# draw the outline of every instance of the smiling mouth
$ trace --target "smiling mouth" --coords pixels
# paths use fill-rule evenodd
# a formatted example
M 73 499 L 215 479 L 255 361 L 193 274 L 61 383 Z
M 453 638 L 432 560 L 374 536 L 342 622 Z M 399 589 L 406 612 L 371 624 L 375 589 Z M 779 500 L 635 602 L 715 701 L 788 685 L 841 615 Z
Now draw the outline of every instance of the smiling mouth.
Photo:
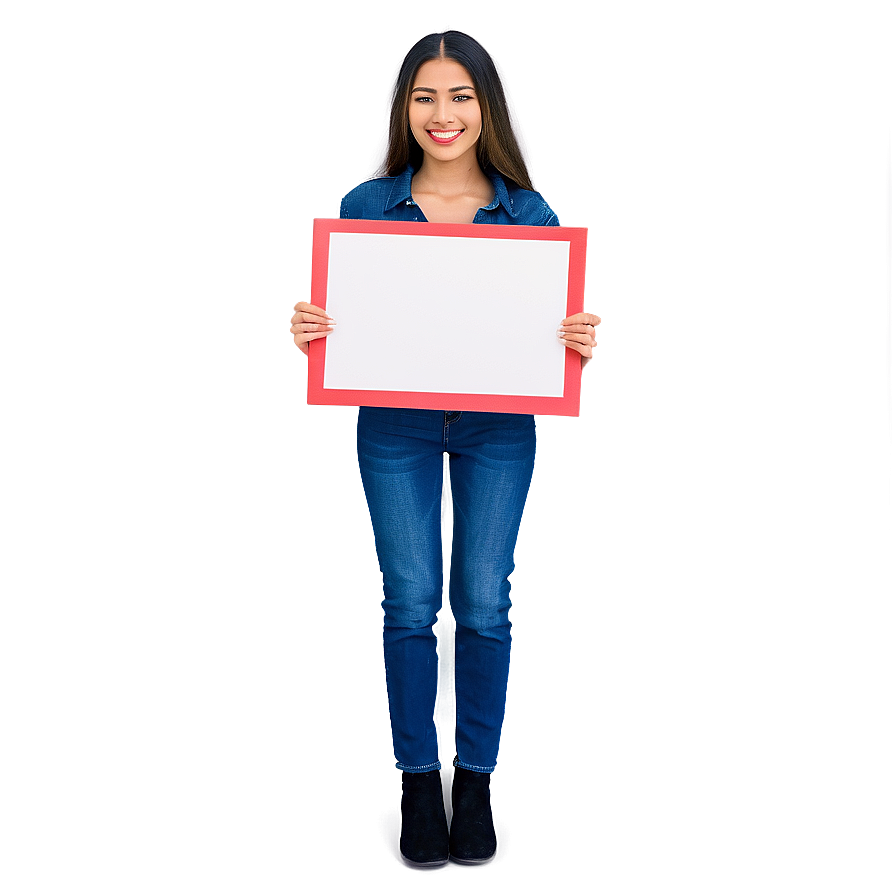
M 451 143 L 463 133 L 463 129 L 457 130 L 448 130 L 446 131 L 430 130 L 426 131 L 434 141 L 441 144 Z

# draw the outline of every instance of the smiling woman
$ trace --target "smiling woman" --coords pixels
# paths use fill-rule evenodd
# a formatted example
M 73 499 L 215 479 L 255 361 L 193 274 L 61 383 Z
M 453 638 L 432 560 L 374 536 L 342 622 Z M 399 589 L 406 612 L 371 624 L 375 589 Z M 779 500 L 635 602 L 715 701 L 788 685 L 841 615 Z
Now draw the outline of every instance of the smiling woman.
M 447 86 L 470 77 L 462 66 L 451 60 L 442 58 L 424 63 L 420 68 L 414 80 L 417 86 L 412 87 L 409 114 L 409 126 L 414 137 L 425 153 L 433 148 L 424 137 L 428 136 L 440 144 L 451 144 L 462 134 L 466 137 L 460 153 L 475 152 L 482 128 L 481 112 L 475 89 L 471 85 Z M 460 154 L 440 155 L 441 159 L 457 158 Z
M 411 134 L 423 154 L 420 169 L 415 175 L 412 184 L 415 200 L 429 220 L 456 223 L 470 223 L 478 209 L 489 202 L 494 192 L 491 182 L 482 171 L 477 158 L 482 130 L 482 113 L 476 90 L 468 82 L 471 75 L 458 63 L 445 57 L 425 62 L 417 71 L 410 97 L 408 117 Z M 451 171 L 458 173 L 457 188 L 449 193 L 444 189 L 445 174 Z
M 490 775 L 495 769 L 504 714 L 510 650 L 509 594 L 514 550 L 534 464 L 535 426 L 532 415 L 361 407 L 358 422 L 358 459 L 383 576 L 384 644 L 387 689 L 397 767 L 403 771 L 401 854 L 411 865 L 478 864 L 493 858 L 497 846 L 490 804 Z M 342 200 L 341 217 L 394 221 L 557 226 L 557 216 L 533 187 L 511 125 L 503 89 L 491 57 L 475 40 L 457 31 L 423 37 L 405 57 L 393 94 L 388 154 L 380 176 L 355 188 Z M 434 711 L 438 677 L 438 658 L 433 627 L 442 604 L 441 501 L 444 456 L 447 452 L 455 514 L 449 593 L 455 623 L 456 750 L 450 833 L 443 801 Z M 585 362 L 591 357 L 598 316 L 583 312 L 559 322 L 558 339 Z M 332 332 L 335 323 L 320 307 L 299 302 L 290 328 L 300 349 Z M 476 321 L 476 326 L 494 328 L 497 343 L 512 321 Z

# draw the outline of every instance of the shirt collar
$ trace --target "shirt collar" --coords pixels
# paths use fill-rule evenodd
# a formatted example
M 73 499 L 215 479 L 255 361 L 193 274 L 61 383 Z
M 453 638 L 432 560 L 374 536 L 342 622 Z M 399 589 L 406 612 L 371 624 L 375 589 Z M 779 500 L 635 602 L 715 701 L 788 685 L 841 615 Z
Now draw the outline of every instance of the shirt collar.
M 412 199 L 411 188 L 411 180 L 414 172 L 413 167 L 409 164 L 402 173 L 395 177 L 389 194 L 384 207 L 384 213 L 389 211 L 399 205 Z
M 384 208 L 384 213 L 403 203 L 412 202 L 411 182 L 414 171 L 413 167 L 409 164 L 402 173 L 395 177 Z M 500 203 L 511 217 L 516 217 L 517 213 L 504 181 L 500 174 L 490 167 L 486 173 L 492 183 L 495 193 L 494 198 L 483 210 L 494 210 Z
M 495 195 L 491 203 L 484 208 L 487 210 L 495 209 L 500 203 L 511 217 L 516 217 L 517 213 L 514 207 L 513 201 L 508 192 L 505 182 L 499 173 L 490 167 L 486 173 L 493 185 L 495 191 Z

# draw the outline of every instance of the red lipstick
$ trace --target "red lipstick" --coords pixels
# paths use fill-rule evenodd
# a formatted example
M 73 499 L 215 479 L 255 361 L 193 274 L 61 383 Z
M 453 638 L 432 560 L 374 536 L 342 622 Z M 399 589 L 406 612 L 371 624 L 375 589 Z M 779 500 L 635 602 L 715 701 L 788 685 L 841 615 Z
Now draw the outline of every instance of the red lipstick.
M 442 131 L 436 131 L 428 130 L 427 132 L 434 142 L 445 145 L 454 142 L 462 134 L 464 129 L 447 129 Z M 442 136 L 444 134 L 448 134 L 453 135 L 446 138 Z

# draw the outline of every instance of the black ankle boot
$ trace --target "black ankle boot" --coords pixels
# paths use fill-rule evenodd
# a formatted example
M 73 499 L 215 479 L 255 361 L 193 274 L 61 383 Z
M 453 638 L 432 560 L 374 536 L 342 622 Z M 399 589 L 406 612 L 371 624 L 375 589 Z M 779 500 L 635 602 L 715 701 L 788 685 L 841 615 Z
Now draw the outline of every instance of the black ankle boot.
M 402 798 L 401 802 L 402 824 L 400 840 L 400 852 L 405 861 L 412 865 L 424 867 L 433 867 L 445 864 L 449 858 L 449 834 L 443 797 L 440 771 L 435 770 L 424 773 L 402 773 Z
M 495 855 L 497 844 L 490 803 L 490 774 L 470 771 L 461 767 L 455 767 L 452 789 L 452 800 L 453 814 L 450 832 L 450 859 L 461 864 L 480 864 L 488 861 Z

